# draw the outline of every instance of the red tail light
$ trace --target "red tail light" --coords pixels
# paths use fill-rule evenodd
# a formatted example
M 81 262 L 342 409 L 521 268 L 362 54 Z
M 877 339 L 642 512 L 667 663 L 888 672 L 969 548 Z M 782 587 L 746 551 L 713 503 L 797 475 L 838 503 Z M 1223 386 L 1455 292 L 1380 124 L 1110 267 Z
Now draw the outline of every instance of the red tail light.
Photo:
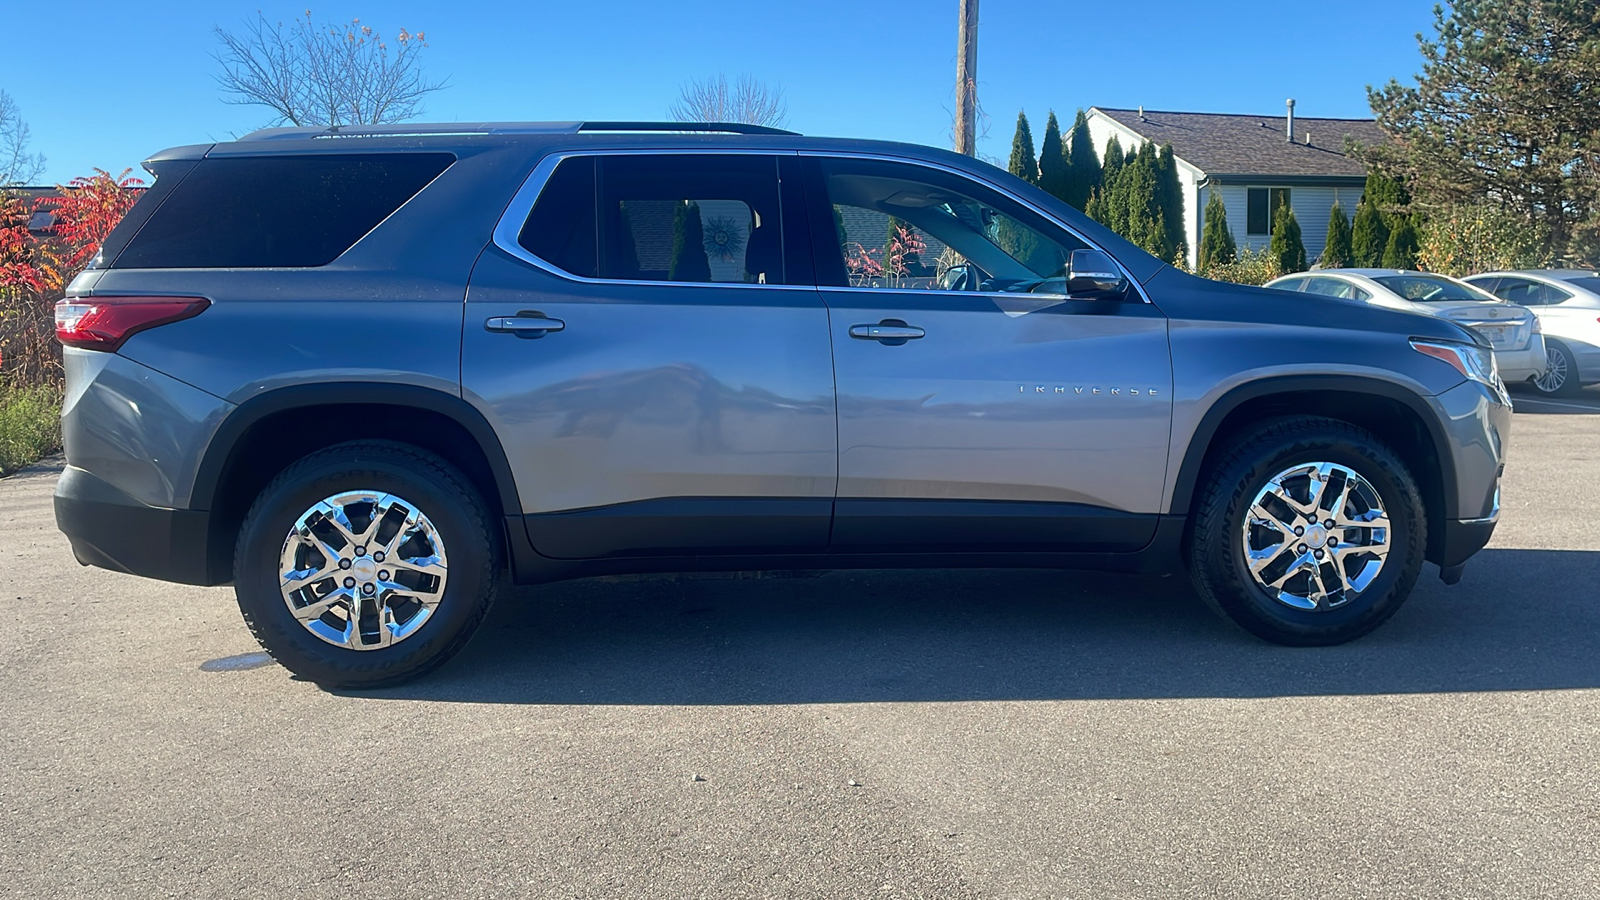
M 118 296 L 93 296 L 60 300 L 55 307 L 56 336 L 63 345 L 114 352 L 132 335 L 138 332 L 198 315 L 210 305 L 209 299 L 196 297 Z

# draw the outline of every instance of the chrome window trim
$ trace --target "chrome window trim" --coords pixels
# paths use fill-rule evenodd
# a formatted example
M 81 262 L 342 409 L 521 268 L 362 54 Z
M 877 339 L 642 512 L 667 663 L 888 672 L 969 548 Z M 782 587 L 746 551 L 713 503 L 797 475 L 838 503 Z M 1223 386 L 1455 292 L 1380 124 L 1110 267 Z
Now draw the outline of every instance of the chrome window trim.
M 1143 304 L 1153 304 L 1142 285 L 1116 256 L 1062 220 L 1008 189 L 983 178 L 950 166 L 913 157 L 846 151 L 803 151 L 759 148 L 630 148 L 612 149 L 597 148 L 556 151 L 541 159 L 506 206 L 492 233 L 492 243 L 501 250 L 545 272 L 576 283 L 602 285 L 637 285 L 667 287 L 757 288 L 767 290 L 820 290 L 878 291 L 889 290 L 945 295 L 954 293 L 1069 300 L 1069 296 L 1054 294 L 1022 294 L 1002 292 L 954 292 L 929 289 L 905 288 L 825 287 L 817 285 L 755 284 L 731 282 L 682 282 L 640 281 L 586 277 L 568 272 L 534 255 L 518 242 L 519 234 L 542 190 L 558 165 L 569 158 L 629 155 L 744 155 L 825 157 L 874 160 L 922 166 L 974 181 L 1021 205 L 1051 224 L 1064 230 L 1090 248 L 1101 251 L 1114 261 Z

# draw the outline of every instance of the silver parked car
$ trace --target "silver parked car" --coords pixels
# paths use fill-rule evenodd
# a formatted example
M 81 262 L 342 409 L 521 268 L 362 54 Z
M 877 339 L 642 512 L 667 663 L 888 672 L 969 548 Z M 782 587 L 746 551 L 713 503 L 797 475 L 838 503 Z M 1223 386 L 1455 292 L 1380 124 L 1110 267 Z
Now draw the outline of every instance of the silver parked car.
M 1467 277 L 1465 281 L 1502 299 L 1529 308 L 1544 330 L 1548 362 L 1545 372 L 1530 383 L 1541 393 L 1554 396 L 1569 396 L 1577 393 L 1584 385 L 1600 382 L 1600 272 L 1585 270 L 1552 270 L 1497 271 Z
M 1506 303 L 1476 287 L 1442 275 L 1405 270 L 1383 269 L 1329 269 L 1281 277 L 1265 285 L 1276 289 L 1326 295 L 1449 318 L 1482 334 L 1492 344 L 1501 378 L 1512 384 L 1527 382 L 1545 373 L 1546 349 L 1538 318 L 1525 308 Z
M 67 466 L 55 490 L 57 519 L 82 563 L 188 584 L 232 584 L 246 623 L 277 660 L 318 684 L 365 688 L 416 676 L 446 661 L 483 621 L 498 584 L 649 571 L 1011 566 L 1189 573 L 1200 597 L 1254 635 L 1295 646 L 1340 643 L 1374 630 L 1406 600 L 1426 559 L 1452 584 L 1494 530 L 1512 410 L 1482 336 L 1443 317 L 1221 283 L 1179 272 L 1034 186 L 975 159 L 923 146 L 811 137 L 751 126 L 626 122 L 356 126 L 267 130 L 232 142 L 172 148 L 146 164 L 157 178 L 55 309 L 68 383 L 62 420 Z

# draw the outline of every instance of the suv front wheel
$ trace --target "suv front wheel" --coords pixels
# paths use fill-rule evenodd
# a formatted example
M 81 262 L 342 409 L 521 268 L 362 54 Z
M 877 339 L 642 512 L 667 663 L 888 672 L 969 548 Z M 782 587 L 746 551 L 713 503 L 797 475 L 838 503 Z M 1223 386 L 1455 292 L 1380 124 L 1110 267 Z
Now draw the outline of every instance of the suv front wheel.
M 437 668 L 462 648 L 485 616 L 494 596 L 496 556 L 490 515 L 482 498 L 459 471 L 439 457 L 408 445 L 383 440 L 341 444 L 309 455 L 285 469 L 262 492 L 247 515 L 236 547 L 235 593 L 244 618 L 259 642 L 277 661 L 296 674 L 327 688 L 371 688 L 399 682 Z
M 1365 635 L 1396 612 L 1416 583 L 1426 544 L 1426 518 L 1414 478 L 1397 456 L 1371 433 L 1345 422 L 1318 417 L 1267 422 L 1236 439 L 1202 486 L 1189 548 L 1189 565 L 1196 588 L 1209 605 L 1252 634 L 1275 643 L 1306 646 L 1339 644 Z

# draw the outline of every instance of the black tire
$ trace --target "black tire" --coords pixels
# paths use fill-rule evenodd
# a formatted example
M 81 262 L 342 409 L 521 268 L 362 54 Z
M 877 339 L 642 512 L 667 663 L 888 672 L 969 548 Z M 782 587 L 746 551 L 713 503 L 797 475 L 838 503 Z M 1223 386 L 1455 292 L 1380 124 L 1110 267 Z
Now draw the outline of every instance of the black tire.
M 263 648 L 285 668 L 325 688 L 361 689 L 387 686 L 418 677 L 445 663 L 466 644 L 486 615 L 494 599 L 499 555 L 492 517 L 485 502 L 464 475 L 438 456 L 400 442 L 359 440 L 318 451 L 287 467 L 263 490 L 248 513 L 239 536 L 235 556 L 235 594 L 245 621 Z M 297 518 L 322 499 L 353 490 L 386 491 L 413 502 L 433 524 L 448 553 L 448 573 L 436 611 L 412 634 L 381 649 L 356 650 L 334 645 L 314 635 L 295 618 L 279 589 L 279 556 Z
M 1267 421 L 1234 439 L 1200 486 L 1188 552 L 1189 569 L 1198 594 L 1217 612 L 1258 637 L 1274 643 L 1296 646 L 1322 646 L 1344 643 L 1367 634 L 1393 615 L 1408 597 L 1419 574 L 1427 541 L 1425 508 L 1414 479 L 1397 455 L 1369 432 L 1343 421 L 1311 417 Z M 1336 607 L 1313 610 L 1298 609 L 1278 600 L 1255 580 L 1246 565 L 1243 529 L 1251 502 L 1273 477 L 1294 465 L 1321 460 L 1350 468 L 1375 488 L 1390 519 L 1389 552 L 1383 568 L 1367 588 Z
M 1570 349 L 1560 342 L 1546 339 L 1546 349 L 1551 367 L 1563 364 L 1566 375 L 1564 382 L 1554 390 L 1547 391 L 1540 386 L 1538 377 L 1527 383 L 1537 394 L 1548 397 L 1572 397 L 1578 395 L 1582 388 L 1582 379 L 1576 360 Z

